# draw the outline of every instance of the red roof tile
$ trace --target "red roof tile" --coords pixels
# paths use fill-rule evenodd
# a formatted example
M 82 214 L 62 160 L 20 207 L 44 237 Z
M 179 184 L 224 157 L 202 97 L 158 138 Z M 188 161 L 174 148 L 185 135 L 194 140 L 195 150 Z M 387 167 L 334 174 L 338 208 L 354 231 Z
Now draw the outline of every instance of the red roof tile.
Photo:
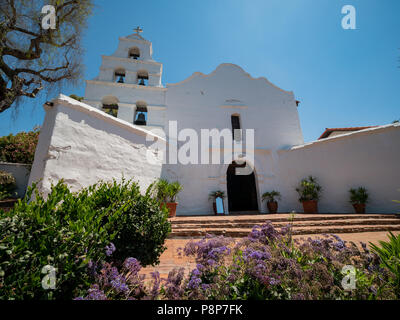
M 364 130 L 365 129 L 377 127 L 378 126 L 366 126 L 362 127 L 356 127 L 338 128 L 326 128 L 326 129 L 322 135 L 318 138 L 318 140 L 323 139 L 329 137 L 330 134 L 336 131 L 348 131 L 348 132 Z

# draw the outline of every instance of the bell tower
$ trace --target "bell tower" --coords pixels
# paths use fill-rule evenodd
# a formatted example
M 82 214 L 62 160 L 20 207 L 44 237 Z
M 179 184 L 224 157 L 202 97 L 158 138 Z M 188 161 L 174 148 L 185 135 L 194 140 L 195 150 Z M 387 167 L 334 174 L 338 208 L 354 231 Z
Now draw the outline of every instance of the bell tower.
M 128 36 L 119 38 L 119 44 L 117 50 L 110 56 L 102 56 L 102 61 L 99 74 L 95 79 L 86 81 L 86 89 L 84 102 L 102 110 L 107 113 L 134 124 L 143 126 L 154 127 L 163 127 L 165 115 L 165 96 L 166 90 L 161 83 L 162 73 L 162 64 L 153 60 L 153 51 L 151 42 L 142 37 L 143 28 L 136 27 L 133 34 Z

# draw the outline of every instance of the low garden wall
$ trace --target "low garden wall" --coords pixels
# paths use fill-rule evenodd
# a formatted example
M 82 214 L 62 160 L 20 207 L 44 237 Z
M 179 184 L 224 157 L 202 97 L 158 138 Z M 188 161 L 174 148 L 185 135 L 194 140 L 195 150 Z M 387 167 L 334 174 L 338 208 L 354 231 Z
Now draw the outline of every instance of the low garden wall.
M 279 157 L 279 174 L 281 178 L 281 185 L 280 190 L 282 194 L 281 209 L 287 211 L 295 210 L 301 212 L 302 208 L 298 200 L 298 195 L 295 190 L 301 179 L 311 175 L 317 178 L 323 190 L 319 205 L 319 211 L 325 213 L 349 213 L 354 211 L 349 201 L 349 188 L 366 187 L 370 196 L 366 209 L 367 213 L 400 213 L 400 204 L 392 200 L 400 200 L 400 124 L 392 124 L 317 141 L 285 150 L 278 151 Z
M 10 173 L 13 175 L 16 181 L 16 190 L 18 197 L 23 197 L 25 194 L 28 184 L 31 167 L 31 165 L 27 164 L 12 163 L 0 162 L 0 170 Z

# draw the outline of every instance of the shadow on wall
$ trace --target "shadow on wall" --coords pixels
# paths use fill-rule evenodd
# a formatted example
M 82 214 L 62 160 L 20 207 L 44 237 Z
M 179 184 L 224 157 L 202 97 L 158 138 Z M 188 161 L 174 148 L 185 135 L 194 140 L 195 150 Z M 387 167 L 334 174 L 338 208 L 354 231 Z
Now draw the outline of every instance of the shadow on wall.
M 9 163 L 0 162 L 0 170 L 10 173 L 13 175 L 16 181 L 16 188 L 17 196 L 20 198 L 24 197 L 28 184 L 29 177 L 31 169 L 31 165 L 27 164 L 23 164 Z

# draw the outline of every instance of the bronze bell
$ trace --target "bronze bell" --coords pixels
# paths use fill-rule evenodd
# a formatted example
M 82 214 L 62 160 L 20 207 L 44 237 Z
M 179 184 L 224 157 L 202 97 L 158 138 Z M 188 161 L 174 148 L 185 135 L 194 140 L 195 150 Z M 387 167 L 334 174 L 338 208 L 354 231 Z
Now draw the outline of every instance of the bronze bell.
M 143 78 L 141 78 L 139 84 L 140 85 L 146 86 L 145 85 L 145 83 Z
M 143 113 L 139 113 L 137 117 L 137 120 L 135 122 L 136 125 L 146 125 L 146 123 L 145 114 Z
M 119 83 L 124 83 L 124 78 L 121 76 L 119 76 L 118 84 Z

